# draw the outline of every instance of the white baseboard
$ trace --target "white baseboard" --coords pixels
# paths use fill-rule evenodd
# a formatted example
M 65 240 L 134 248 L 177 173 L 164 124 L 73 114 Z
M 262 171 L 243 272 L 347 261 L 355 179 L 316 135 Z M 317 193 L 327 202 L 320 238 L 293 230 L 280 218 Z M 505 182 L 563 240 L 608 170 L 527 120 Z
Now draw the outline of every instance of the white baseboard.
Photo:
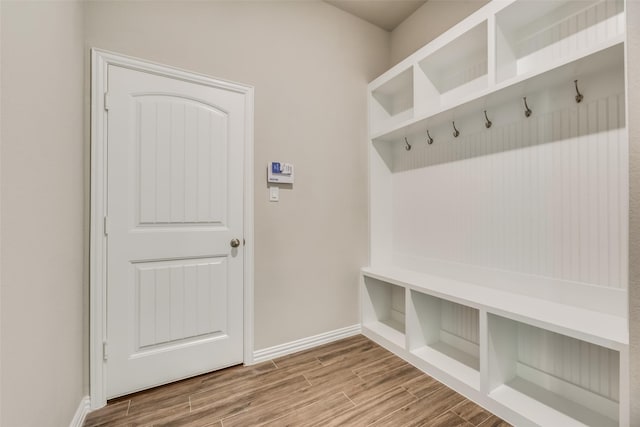
M 90 400 L 89 396 L 84 396 L 81 400 L 72 420 L 69 427 L 82 427 L 84 423 L 85 419 L 87 415 L 90 411 Z
M 361 325 L 357 324 L 351 326 L 327 332 L 313 336 L 304 338 L 272 347 L 254 351 L 253 356 L 253 363 L 257 363 L 283 356 L 293 353 L 311 348 L 345 338 L 356 335 L 361 333 Z

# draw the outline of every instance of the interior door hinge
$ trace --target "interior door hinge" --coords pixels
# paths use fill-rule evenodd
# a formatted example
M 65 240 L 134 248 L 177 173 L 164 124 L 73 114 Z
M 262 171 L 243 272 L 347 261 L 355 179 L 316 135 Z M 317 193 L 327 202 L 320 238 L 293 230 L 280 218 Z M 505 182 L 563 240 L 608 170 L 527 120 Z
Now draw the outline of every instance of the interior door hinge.
M 107 346 L 107 342 L 105 341 L 103 341 L 103 360 L 106 361 L 108 360 Z
M 108 218 L 106 215 L 103 219 L 103 227 L 104 235 L 107 236 L 108 236 L 109 231 L 108 224 Z
M 104 109 L 108 111 L 110 108 L 110 97 L 108 92 L 105 92 L 104 95 Z

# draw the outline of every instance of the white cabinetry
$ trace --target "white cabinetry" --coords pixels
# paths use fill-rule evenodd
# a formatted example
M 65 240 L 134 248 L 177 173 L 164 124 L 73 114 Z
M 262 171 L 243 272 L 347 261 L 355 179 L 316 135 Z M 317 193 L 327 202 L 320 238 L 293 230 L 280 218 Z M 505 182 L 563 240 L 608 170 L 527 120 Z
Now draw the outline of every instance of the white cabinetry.
M 363 333 L 443 382 L 516 425 L 629 426 L 627 290 L 628 248 L 628 151 L 625 61 L 625 5 L 623 0 L 585 1 L 511 0 L 490 3 L 370 83 L 370 265 L 362 269 Z

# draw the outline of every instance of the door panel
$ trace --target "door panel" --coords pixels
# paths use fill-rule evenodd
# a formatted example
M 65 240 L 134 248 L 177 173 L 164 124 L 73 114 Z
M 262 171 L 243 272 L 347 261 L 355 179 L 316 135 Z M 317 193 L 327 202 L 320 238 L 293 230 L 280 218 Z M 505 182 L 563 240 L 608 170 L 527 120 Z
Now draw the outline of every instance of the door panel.
M 107 396 L 113 397 L 242 362 L 243 350 L 243 248 L 230 248 L 230 239 L 243 239 L 243 193 L 244 95 L 235 92 L 109 65 L 108 156 L 108 176 L 107 205 L 109 229 L 107 240 L 107 336 L 108 346 L 107 373 Z
M 187 260 L 144 262 L 135 264 L 136 273 L 137 319 L 138 344 L 136 348 L 138 352 L 160 347 L 166 348 L 169 343 L 183 344 L 194 339 L 222 337 L 227 329 L 225 311 L 227 266 L 225 257 Z
M 139 174 L 140 224 L 169 223 L 173 224 L 224 223 L 226 210 L 226 166 L 228 114 L 212 106 L 179 97 L 162 95 L 136 97 L 137 119 L 141 126 L 137 149 L 140 162 Z

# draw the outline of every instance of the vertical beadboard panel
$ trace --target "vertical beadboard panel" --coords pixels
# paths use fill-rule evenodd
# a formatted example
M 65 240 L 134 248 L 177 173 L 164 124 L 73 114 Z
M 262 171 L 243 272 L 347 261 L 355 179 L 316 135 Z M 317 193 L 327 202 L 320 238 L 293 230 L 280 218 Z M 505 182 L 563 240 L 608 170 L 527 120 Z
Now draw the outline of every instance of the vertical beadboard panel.
M 140 223 L 154 223 L 156 220 L 156 196 L 157 192 L 156 187 L 156 132 L 157 112 L 155 103 L 138 102 L 136 106 L 137 113 L 136 122 L 138 123 L 139 165 L 139 187 Z
M 441 329 L 451 334 L 479 345 L 479 313 L 477 309 L 465 306 L 444 300 L 441 300 Z
M 226 330 L 227 273 L 226 258 L 209 258 L 205 259 L 179 260 L 137 263 L 136 268 L 136 281 L 138 348 L 142 349 L 161 344 L 165 345 L 169 343 L 220 332 Z
M 170 192 L 171 196 L 170 217 L 170 222 L 175 223 L 182 223 L 186 222 L 185 207 L 185 193 L 186 195 L 185 170 L 185 121 L 186 117 L 184 104 L 173 104 L 171 107 L 171 140 L 170 171 Z
M 432 131 L 436 142 L 429 147 L 421 141 L 413 141 L 413 150 L 407 151 L 399 144 L 393 145 L 393 203 L 394 253 L 414 256 L 615 288 L 626 288 L 626 220 L 628 213 L 625 189 L 628 185 L 627 142 L 624 132 L 624 95 L 614 94 L 570 104 L 554 110 L 537 110 L 531 118 L 525 119 L 519 110 L 521 105 L 515 104 L 498 113 L 493 127 L 487 131 L 481 123 L 460 119 L 461 136 L 453 139 L 450 127 Z M 499 122 L 501 113 L 510 119 Z
M 393 285 L 389 285 L 391 286 L 391 303 L 390 310 L 391 308 L 390 318 L 395 321 L 403 325 L 405 324 L 406 313 L 405 300 L 406 302 L 405 293 L 405 289 L 401 287 Z
M 156 147 L 156 159 L 155 178 L 154 176 L 156 191 L 156 223 L 166 223 L 170 222 L 171 199 L 171 141 L 171 104 L 164 102 L 160 102 L 156 104 L 157 117 L 155 141 Z
M 145 347 L 155 343 L 155 271 L 147 269 L 142 269 L 137 271 L 138 289 L 138 316 L 140 320 L 138 330 L 138 339 L 140 347 Z
M 209 203 L 210 189 L 211 183 L 210 176 L 211 164 L 210 166 L 211 144 L 211 118 L 209 112 L 205 110 L 198 109 L 197 150 L 198 155 L 197 160 L 197 189 L 198 193 L 197 198 L 197 211 L 196 222 L 205 222 L 210 218 Z
M 184 166 L 185 174 L 184 200 L 185 210 L 185 222 L 197 221 L 198 186 L 198 145 L 194 142 L 198 141 L 198 135 L 196 131 L 198 124 L 198 111 L 194 105 L 186 105 L 185 114 L 185 152 L 184 156 L 185 162 Z
M 524 324 L 518 324 L 518 361 L 526 365 L 615 401 L 619 401 L 619 359 L 616 351 Z

